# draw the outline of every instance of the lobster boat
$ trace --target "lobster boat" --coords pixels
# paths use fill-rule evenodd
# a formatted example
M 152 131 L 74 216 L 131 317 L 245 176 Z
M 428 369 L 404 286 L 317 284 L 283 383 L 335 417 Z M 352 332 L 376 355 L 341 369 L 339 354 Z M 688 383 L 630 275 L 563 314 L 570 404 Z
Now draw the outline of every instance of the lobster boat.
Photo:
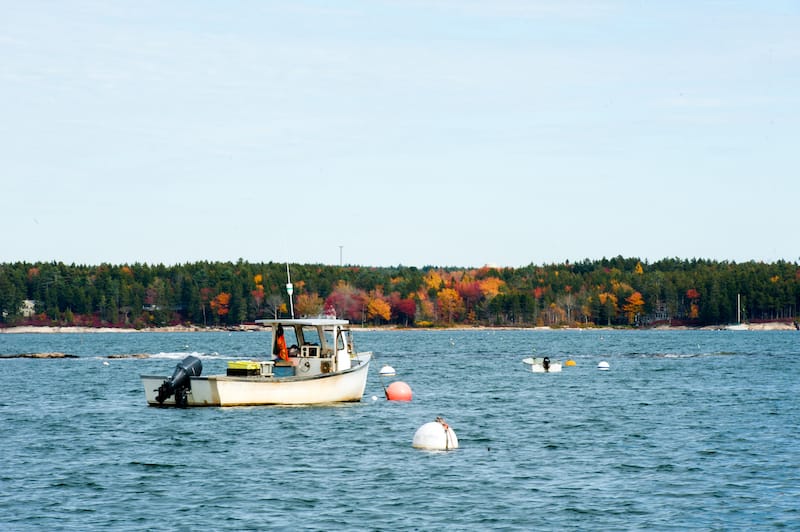
M 270 357 L 266 359 L 240 360 L 229 361 L 226 374 L 202 376 L 202 360 L 193 356 L 186 357 L 175 367 L 172 376 L 156 375 L 141 375 L 147 405 L 167 407 L 281 405 L 304 405 L 361 401 L 364 393 L 372 352 L 356 352 L 348 320 L 327 318 L 302 319 L 259 320 L 255 322 L 272 329 Z

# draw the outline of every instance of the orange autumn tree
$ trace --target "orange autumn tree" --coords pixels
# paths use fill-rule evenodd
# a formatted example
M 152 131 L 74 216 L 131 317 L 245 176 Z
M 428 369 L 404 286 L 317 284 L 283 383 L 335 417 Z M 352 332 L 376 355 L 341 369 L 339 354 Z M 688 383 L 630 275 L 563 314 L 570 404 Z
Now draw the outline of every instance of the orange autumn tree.
M 627 317 L 629 324 L 633 324 L 636 320 L 638 315 L 642 313 L 645 303 L 641 293 L 636 290 L 633 294 L 625 299 L 626 304 L 621 308 Z
M 479 281 L 479 287 L 481 292 L 486 299 L 491 299 L 497 296 L 500 292 L 501 288 L 505 285 L 504 281 L 498 278 L 494 277 L 490 277 Z
M 210 302 L 210 306 L 216 313 L 220 318 L 228 314 L 231 295 L 225 292 L 221 292 Z
M 686 296 L 690 301 L 690 311 L 689 315 L 690 319 L 697 319 L 699 316 L 699 306 L 698 302 L 700 298 L 700 293 L 695 289 L 693 288 L 686 291 Z

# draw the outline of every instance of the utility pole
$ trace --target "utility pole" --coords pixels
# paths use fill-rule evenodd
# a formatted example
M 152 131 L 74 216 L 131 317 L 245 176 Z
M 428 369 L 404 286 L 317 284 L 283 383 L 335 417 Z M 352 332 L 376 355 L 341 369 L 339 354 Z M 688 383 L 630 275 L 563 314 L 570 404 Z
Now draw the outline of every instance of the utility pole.
M 343 265 L 342 260 L 342 253 L 343 245 L 339 245 L 340 255 L 340 269 Z

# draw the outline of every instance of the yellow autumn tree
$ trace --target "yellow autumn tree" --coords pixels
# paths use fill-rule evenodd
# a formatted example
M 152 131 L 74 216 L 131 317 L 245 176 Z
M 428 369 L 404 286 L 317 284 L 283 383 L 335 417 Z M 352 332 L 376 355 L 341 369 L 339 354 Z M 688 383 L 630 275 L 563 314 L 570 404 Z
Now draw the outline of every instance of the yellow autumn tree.
M 608 292 L 603 292 L 598 294 L 598 299 L 603 309 L 608 321 L 608 325 L 611 325 L 611 319 L 616 316 L 617 312 L 617 308 L 618 300 L 616 296 L 612 293 Z
M 444 288 L 437 293 L 437 302 L 440 316 L 442 320 L 446 319 L 448 323 L 452 323 L 455 316 L 464 313 L 464 303 L 457 291 L 451 288 Z
M 424 276 L 423 281 L 427 290 L 439 290 L 444 282 L 442 277 L 439 273 L 434 270 L 429 270 L 427 274 Z
M 300 293 L 297 297 L 294 303 L 296 314 L 300 316 L 316 316 L 321 315 L 324 307 L 324 300 L 315 293 Z
M 558 305 L 554 302 L 549 305 L 543 312 L 544 317 L 546 325 L 557 325 L 565 322 L 567 318 L 565 310 Z
M 251 295 L 256 311 L 260 314 L 265 297 L 265 293 L 263 283 L 263 278 L 262 274 L 256 274 L 253 278 L 255 286 L 255 290 L 251 290 Z
M 376 324 L 380 320 L 389 321 L 391 317 L 391 307 L 387 302 L 379 298 L 373 298 L 369 300 L 367 307 L 367 318 L 370 320 L 375 320 Z

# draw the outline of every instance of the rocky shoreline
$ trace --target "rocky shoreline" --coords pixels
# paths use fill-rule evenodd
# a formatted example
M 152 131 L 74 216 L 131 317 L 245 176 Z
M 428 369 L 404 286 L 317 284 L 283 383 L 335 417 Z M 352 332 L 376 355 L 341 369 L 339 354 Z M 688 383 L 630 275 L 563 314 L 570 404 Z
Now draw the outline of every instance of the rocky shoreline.
M 13 334 L 32 333 L 43 334 L 66 333 L 128 333 L 177 332 L 181 333 L 194 332 L 242 332 L 265 331 L 270 329 L 257 325 L 245 324 L 233 327 L 168 326 L 139 329 L 127 328 L 71 326 L 20 326 L 0 328 L 0 334 Z M 419 330 L 611 330 L 616 329 L 625 330 L 624 328 L 606 327 L 579 328 L 573 327 L 517 327 L 462 326 L 446 328 L 408 328 L 393 326 L 370 326 L 360 327 L 353 325 L 354 329 L 365 331 L 377 331 L 394 330 L 398 331 Z M 746 330 L 756 331 L 775 330 L 797 330 L 795 324 L 784 322 L 747 323 Z M 727 330 L 727 325 L 716 325 L 700 327 L 660 325 L 652 328 L 654 330 Z
M 75 358 L 80 358 L 76 355 L 71 355 L 63 353 L 57 352 L 47 352 L 43 353 L 32 353 L 10 354 L 0 354 L 0 359 L 21 358 L 44 359 L 52 359 Z
M 170 326 L 139 329 L 129 328 L 107 327 L 63 326 L 20 326 L 0 328 L 0 334 L 41 333 L 45 334 L 60 333 L 137 333 L 160 332 L 213 332 L 236 331 L 254 331 L 265 330 L 265 328 L 257 325 L 240 325 L 242 326 L 228 328 L 218 327 L 178 326 Z

